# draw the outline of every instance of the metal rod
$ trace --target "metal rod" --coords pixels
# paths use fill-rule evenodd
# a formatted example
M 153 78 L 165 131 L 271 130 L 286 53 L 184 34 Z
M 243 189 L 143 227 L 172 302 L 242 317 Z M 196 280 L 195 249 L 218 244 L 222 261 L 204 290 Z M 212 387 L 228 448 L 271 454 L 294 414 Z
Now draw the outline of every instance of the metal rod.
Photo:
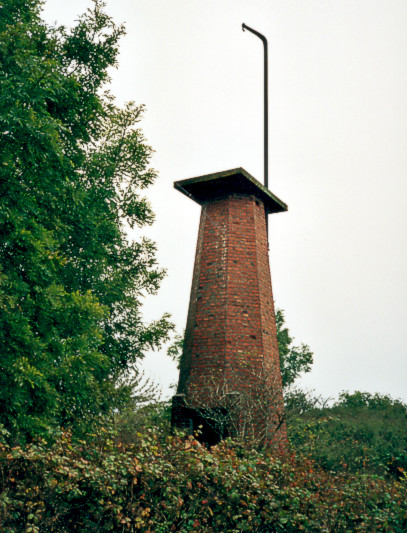
M 264 47 L 264 184 L 268 189 L 268 58 L 267 41 L 266 37 L 257 31 L 249 27 L 243 22 L 242 27 L 243 31 L 247 30 L 255 35 L 261 39 L 263 43 Z

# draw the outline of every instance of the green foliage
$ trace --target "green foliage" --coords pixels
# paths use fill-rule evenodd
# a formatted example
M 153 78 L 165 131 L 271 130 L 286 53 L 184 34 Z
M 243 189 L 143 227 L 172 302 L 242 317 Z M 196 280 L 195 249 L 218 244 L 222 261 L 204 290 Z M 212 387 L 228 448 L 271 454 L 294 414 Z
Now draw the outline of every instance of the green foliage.
M 209 451 L 191 437 L 171 436 L 165 431 L 146 430 L 137 434 L 132 445 L 125 445 L 118 439 L 117 432 L 107 427 L 100 427 L 97 433 L 86 442 L 74 441 L 68 433 L 63 433 L 50 448 L 42 441 L 24 448 L 3 446 L 0 450 L 0 522 L 5 533 L 18 531 L 60 533 L 76 531 L 85 533 L 115 531 L 222 533 L 255 532 L 293 533 L 300 531 L 329 533 L 387 531 L 402 533 L 407 529 L 407 480 L 384 480 L 370 475 L 326 473 L 304 456 L 276 457 L 269 453 L 254 451 L 227 440 Z
M 154 244 L 146 239 L 129 243 L 123 225 L 140 226 L 152 223 L 153 215 L 147 200 L 138 193 L 153 182 L 156 173 L 147 167 L 151 152 L 136 126 L 144 109 L 131 103 L 120 109 L 116 107 L 112 96 L 101 90 L 109 80 L 108 69 L 115 66 L 119 39 L 125 31 L 105 14 L 99 0 L 81 17 L 73 29 L 47 27 L 40 18 L 41 1 L 2 0 L 1 5 L 0 30 L 0 345 L 1 361 L 0 384 L 0 421 L 13 439 L 42 434 L 60 426 L 84 429 L 101 413 L 109 413 L 127 403 L 132 395 L 123 377 L 148 349 L 157 347 L 166 338 L 170 326 L 166 316 L 154 323 L 145 326 L 140 315 L 140 295 L 157 291 L 164 273 L 156 265 Z
M 123 445 L 132 445 L 137 443 L 140 439 L 139 434 L 144 434 L 153 430 L 154 432 L 169 435 L 171 432 L 171 403 L 167 401 L 152 401 L 139 406 L 134 410 L 128 410 L 119 415 L 114 418 L 115 429 L 117 433 L 117 437 Z
M 276 309 L 277 338 L 279 350 L 281 372 L 283 389 L 287 389 L 298 378 L 300 374 L 310 372 L 313 361 L 313 354 L 310 350 L 309 346 L 302 344 L 299 346 L 292 346 L 293 338 L 290 336 L 288 328 L 285 327 L 285 321 L 284 312 L 280 309 Z
M 171 345 L 167 349 L 167 354 L 171 359 L 177 363 L 177 368 L 180 369 L 180 362 L 184 346 L 185 330 L 183 335 L 175 334 Z
M 333 471 L 369 472 L 378 475 L 389 475 L 400 479 L 407 470 L 407 406 L 401 402 L 384 395 L 357 392 L 352 394 L 343 392 L 336 403 L 329 407 L 309 403 L 309 408 L 300 413 L 287 410 L 288 430 L 289 437 L 294 448 L 306 453 L 325 469 Z

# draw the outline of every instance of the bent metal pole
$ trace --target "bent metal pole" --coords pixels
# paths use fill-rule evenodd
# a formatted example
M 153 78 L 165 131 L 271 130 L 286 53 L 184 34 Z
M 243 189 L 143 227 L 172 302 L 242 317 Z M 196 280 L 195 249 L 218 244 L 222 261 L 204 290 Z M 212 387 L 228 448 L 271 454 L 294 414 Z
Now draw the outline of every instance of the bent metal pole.
M 267 41 L 266 37 L 257 31 L 249 27 L 243 22 L 242 27 L 243 31 L 247 30 L 255 35 L 261 39 L 263 43 L 264 47 L 264 184 L 268 189 L 268 66 L 267 45 Z

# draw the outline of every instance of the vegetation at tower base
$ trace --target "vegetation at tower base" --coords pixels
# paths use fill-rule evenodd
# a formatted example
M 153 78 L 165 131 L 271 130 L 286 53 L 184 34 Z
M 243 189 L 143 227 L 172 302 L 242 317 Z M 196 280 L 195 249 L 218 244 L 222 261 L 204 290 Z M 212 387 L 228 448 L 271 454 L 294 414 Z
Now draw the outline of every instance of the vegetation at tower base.
M 185 427 L 191 433 L 191 427 L 198 428 L 196 436 L 202 443 L 211 446 L 226 438 L 231 437 L 246 446 L 266 449 L 271 447 L 278 450 L 286 445 L 286 434 L 280 429 L 285 422 L 284 412 L 281 408 L 281 398 L 277 393 L 279 384 L 271 373 L 266 371 L 254 371 L 247 362 L 240 367 L 229 366 L 229 371 L 235 375 L 232 387 L 221 372 L 212 372 L 207 375 L 204 385 L 198 388 L 190 386 L 187 395 L 179 395 L 173 399 L 173 422 L 175 417 L 178 427 Z M 182 401 L 180 421 L 176 419 L 179 406 L 174 403 L 178 398 Z
M 201 387 L 188 386 L 188 395 L 178 395 L 174 400 L 173 408 L 174 412 L 172 420 L 177 427 L 202 425 L 200 439 L 207 444 L 213 444 L 229 435 L 246 442 L 267 447 L 280 445 L 284 434 L 280 430 L 285 421 L 285 417 L 278 392 L 280 388 L 275 377 L 266 369 L 254 370 L 250 363 L 250 356 L 245 357 L 244 353 L 242 358 L 238 361 L 228 363 L 228 369 L 235 378 L 231 384 L 218 370 L 206 371 L 205 382 Z M 292 385 L 301 374 L 310 371 L 313 360 L 313 354 L 307 345 L 293 346 L 293 340 L 285 323 L 284 311 L 276 308 L 276 320 L 277 338 L 280 357 L 280 368 L 284 395 L 293 403 L 298 398 L 293 392 Z M 178 335 L 166 353 L 179 365 L 184 346 L 184 336 Z
M 130 103 L 122 109 L 116 107 L 112 96 L 102 89 L 109 80 L 108 69 L 116 65 L 119 37 L 125 32 L 103 12 L 103 4 L 97 0 L 72 30 L 48 27 L 40 18 L 41 1 L 37 0 L 1 0 L 0 24 L 0 421 L 12 441 L 47 434 L 51 428 L 65 427 L 83 431 L 102 413 L 109 413 L 130 401 L 132 390 L 127 380 L 129 371 L 149 348 L 158 347 L 167 336 L 170 326 L 166 316 L 148 325 L 144 325 L 140 312 L 141 295 L 156 292 L 164 273 L 156 265 L 154 244 L 145 238 L 137 242 L 128 242 L 124 225 L 141 226 L 152 223 L 153 214 L 147 200 L 138 193 L 153 182 L 156 173 L 148 167 L 151 151 L 137 127 L 143 108 Z
M 69 433 L 62 433 L 50 448 L 42 440 L 23 448 L 0 445 L 0 522 L 5 533 L 24 531 L 29 532 L 69 533 L 75 531 L 82 533 L 140 531 L 146 533 L 188 532 L 201 533 L 275 532 L 282 533 L 303 531 L 337 533 L 382 531 L 404 533 L 407 529 L 407 479 L 394 480 L 363 472 L 327 472 L 301 453 L 276 456 L 268 452 L 261 452 L 228 440 L 210 449 L 202 446 L 192 437 L 173 435 L 156 425 L 133 435 L 133 442 L 124 442 L 115 428 L 102 427 L 98 435 L 88 436 L 87 441 L 73 440 Z

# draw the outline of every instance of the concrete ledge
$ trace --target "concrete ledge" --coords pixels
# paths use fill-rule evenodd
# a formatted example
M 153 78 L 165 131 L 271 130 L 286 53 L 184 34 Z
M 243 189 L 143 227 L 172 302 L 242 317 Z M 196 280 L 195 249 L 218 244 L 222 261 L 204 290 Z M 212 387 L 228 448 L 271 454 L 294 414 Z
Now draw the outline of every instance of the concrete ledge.
M 266 213 L 275 213 L 287 211 L 287 205 L 278 198 L 268 189 L 242 168 L 238 168 L 225 171 L 188 179 L 174 182 L 174 187 L 181 192 L 201 205 L 208 201 L 221 197 L 227 196 L 231 194 L 240 193 L 253 195 L 263 202 L 265 207 Z

